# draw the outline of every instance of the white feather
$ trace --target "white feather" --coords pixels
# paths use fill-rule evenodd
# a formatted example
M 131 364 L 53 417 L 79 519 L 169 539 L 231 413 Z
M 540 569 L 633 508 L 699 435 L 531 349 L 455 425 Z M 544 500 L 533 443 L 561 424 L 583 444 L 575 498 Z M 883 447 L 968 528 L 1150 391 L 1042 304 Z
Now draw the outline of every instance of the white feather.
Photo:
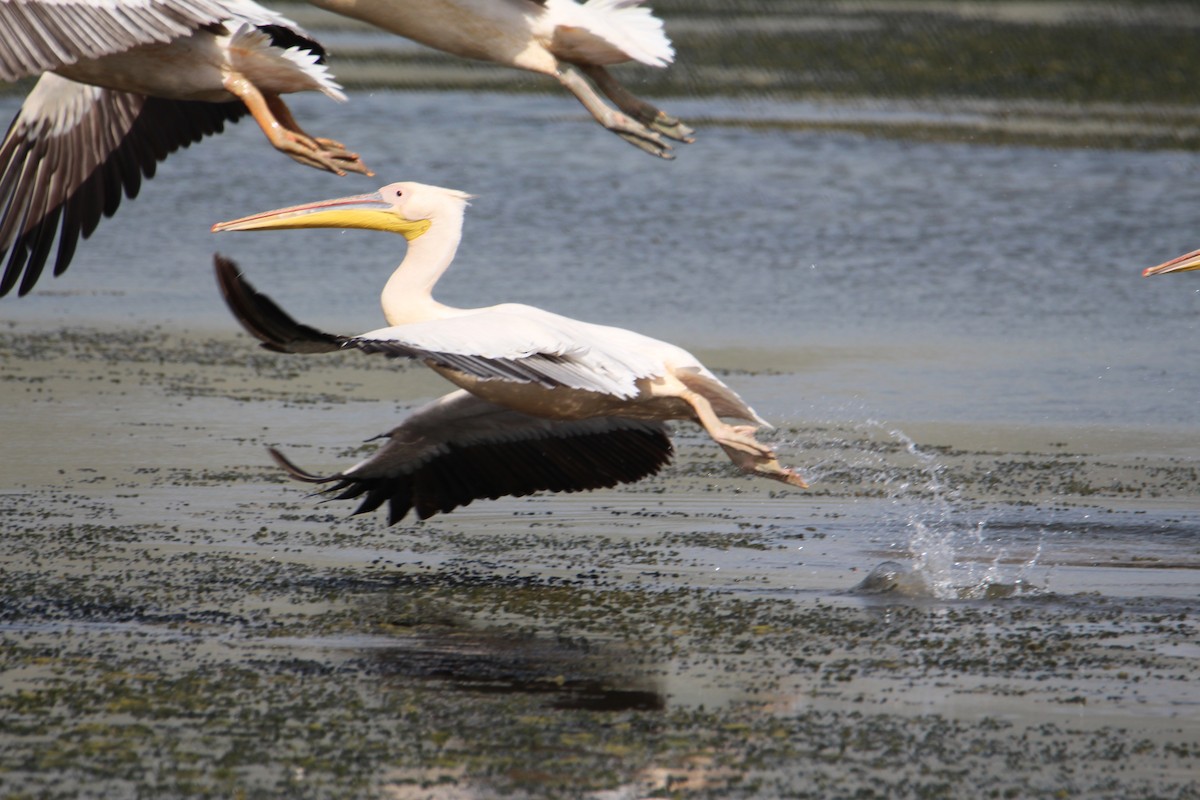
M 674 49 L 664 31 L 662 22 L 647 8 L 641 5 L 641 0 L 588 0 L 582 6 L 571 0 L 546 0 L 546 13 L 550 21 L 557 27 L 556 38 L 589 55 L 588 61 L 599 64 L 616 63 L 622 60 L 634 60 L 649 66 L 665 67 L 674 61 Z M 613 54 L 603 52 L 614 47 L 624 58 L 615 58 Z
M 335 100 L 345 102 L 347 98 L 325 65 L 318 62 L 318 56 L 312 52 L 295 46 L 282 50 L 272 45 L 270 36 L 249 22 L 237 23 L 231 38 L 230 58 L 232 67 L 238 71 L 255 76 L 257 82 L 280 86 L 294 84 L 288 91 L 319 90 Z M 261 22 L 257 24 L 279 24 Z

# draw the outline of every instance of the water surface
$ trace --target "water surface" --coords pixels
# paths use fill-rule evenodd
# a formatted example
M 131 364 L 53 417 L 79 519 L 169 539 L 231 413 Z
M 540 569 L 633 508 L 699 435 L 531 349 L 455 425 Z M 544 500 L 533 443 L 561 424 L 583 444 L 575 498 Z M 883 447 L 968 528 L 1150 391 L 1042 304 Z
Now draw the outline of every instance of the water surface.
M 210 235 L 212 222 L 295 202 L 361 192 L 387 181 L 409 179 L 462 188 L 475 194 L 459 256 L 437 291 L 445 302 L 469 306 L 519 300 L 580 317 L 634 328 L 701 350 L 756 351 L 752 368 L 805 373 L 795 384 L 773 387 L 770 415 L 791 419 L 846 418 L 1195 427 L 1200 371 L 1193 369 L 1200 289 L 1188 276 L 1143 281 L 1139 269 L 1199 245 L 1197 155 L 1168 151 L 1150 153 L 909 143 L 837 133 L 710 127 L 672 163 L 656 163 L 612 137 L 599 136 L 564 97 L 380 92 L 356 95 L 344 108 L 314 97 L 296 100 L 297 112 L 313 130 L 338 134 L 361 152 L 380 180 L 300 171 L 262 147 L 260 132 L 246 124 L 175 157 L 83 247 L 69 273 L 0 310 L 14 324 L 127 320 L 212 331 L 232 329 L 210 280 L 210 255 L 218 249 L 240 262 L 254 280 L 302 318 L 346 332 L 376 327 L 378 289 L 403 254 L 403 241 L 383 234 L 312 232 Z M 727 103 L 745 116 L 772 118 L 778 106 Z M 711 103 L 674 102 L 683 117 L 711 109 Z M 265 160 L 279 168 L 264 174 L 257 167 Z

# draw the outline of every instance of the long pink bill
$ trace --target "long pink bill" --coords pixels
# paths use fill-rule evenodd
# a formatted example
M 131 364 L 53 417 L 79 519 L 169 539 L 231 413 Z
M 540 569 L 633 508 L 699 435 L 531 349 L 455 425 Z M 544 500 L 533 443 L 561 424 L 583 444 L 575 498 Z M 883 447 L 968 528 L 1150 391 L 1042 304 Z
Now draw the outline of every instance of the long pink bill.
M 1148 268 L 1143 271 L 1143 276 L 1149 276 L 1177 272 L 1191 271 L 1200 269 L 1200 250 L 1196 250 L 1153 267 Z
M 308 203 L 255 214 L 229 221 L 216 223 L 211 227 L 212 232 L 237 231 L 294 227 L 310 227 L 312 221 L 304 218 L 323 212 L 389 211 L 392 206 L 385 202 L 379 192 L 371 193 Z

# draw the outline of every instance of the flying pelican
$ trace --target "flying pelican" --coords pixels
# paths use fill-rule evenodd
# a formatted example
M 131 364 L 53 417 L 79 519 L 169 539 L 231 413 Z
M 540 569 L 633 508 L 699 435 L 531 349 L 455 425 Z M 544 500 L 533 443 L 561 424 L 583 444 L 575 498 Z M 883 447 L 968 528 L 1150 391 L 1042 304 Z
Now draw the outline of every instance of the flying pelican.
M 388 327 L 355 336 L 333 335 L 295 322 L 264 295 L 251 288 L 232 263 L 218 258 L 217 275 L 228 305 L 241 324 L 270 350 L 292 353 L 316 353 L 350 348 L 419 360 L 477 400 L 531 418 L 564 424 L 608 419 L 661 421 L 682 419 L 699 423 L 741 470 L 807 489 L 802 476 L 780 465 L 772 449 L 754 439 L 755 428 L 768 424 L 692 355 L 679 347 L 626 330 L 579 321 L 526 305 L 505 304 L 473 309 L 454 308 L 435 301 L 431 291 L 454 257 L 460 241 L 465 210 L 470 196 L 458 191 L 408 182 L 393 183 L 374 193 L 295 206 L 213 225 L 214 232 L 298 228 L 360 228 L 399 233 L 409 241 L 406 255 L 386 284 L 380 300 Z M 337 480 L 357 492 L 364 464 L 327 478 L 317 478 L 278 458 L 293 476 L 306 480 Z M 721 417 L 745 421 L 750 425 L 728 425 Z
M 136 197 L 143 176 L 152 178 L 158 161 L 250 112 L 273 145 L 300 163 L 342 175 L 349 171 L 372 175 L 356 155 L 334 140 L 311 137 L 299 127 L 279 94 L 300 91 L 320 91 L 337 100 L 347 99 L 324 66 L 324 50 L 292 21 L 249 0 L 0 0 L 0 79 L 10 81 L 41 74 L 0 144 L 0 261 L 8 257 L 0 282 L 0 297 L 19 283 L 18 294 L 28 293 L 41 275 L 58 235 L 53 274 L 61 274 L 69 265 L 79 238 L 91 236 L 101 217 L 115 213 L 123 195 Z
M 1147 268 L 1143 271 L 1143 276 L 1149 276 L 1177 272 L 1192 271 L 1200 269 L 1200 250 L 1196 250 L 1153 267 Z
M 316 484 L 335 483 L 324 491 L 337 500 L 364 497 L 354 514 L 373 511 L 388 501 L 388 525 L 402 520 L 413 508 L 422 520 L 482 498 L 495 499 L 502 496 L 524 496 L 539 491 L 568 492 L 610 487 L 648 477 L 668 464 L 674 451 L 664 422 L 611 416 L 566 420 L 533 416 L 499 406 L 459 389 L 414 410 L 398 427 L 379 437 L 387 440 L 373 455 L 337 475 L 317 476 L 298 468 L 272 447 L 269 451 L 276 462 L 295 479 Z M 325 352 L 341 349 L 341 339 L 298 324 L 241 277 L 233 261 L 216 256 L 216 271 L 224 296 L 241 321 L 271 349 L 287 352 Z
M 692 129 L 626 90 L 606 68 L 633 60 L 652 67 L 665 67 L 674 60 L 674 49 L 662 29 L 662 22 L 641 6 L 642 0 L 588 0 L 581 5 L 573 0 L 308 0 L 315 6 L 362 21 L 455 56 L 485 61 L 554 77 L 571 92 L 600 124 L 648 153 L 670 159 L 672 147 L 663 137 L 686 143 L 693 142 Z M 616 110 L 606 103 L 596 89 L 617 106 Z

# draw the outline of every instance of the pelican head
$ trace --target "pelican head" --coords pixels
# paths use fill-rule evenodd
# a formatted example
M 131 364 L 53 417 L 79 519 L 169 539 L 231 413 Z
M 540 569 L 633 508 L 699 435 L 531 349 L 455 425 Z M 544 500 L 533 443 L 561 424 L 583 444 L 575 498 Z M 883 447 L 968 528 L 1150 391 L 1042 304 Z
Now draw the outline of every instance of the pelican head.
M 212 225 L 212 232 L 304 228 L 358 228 L 399 233 L 411 242 L 429 230 L 435 220 L 447 217 L 461 220 L 465 207 L 472 196 L 460 191 L 410 182 L 396 182 L 383 187 L 377 192 L 304 204 L 260 213 Z
M 1200 250 L 1196 250 L 1173 259 L 1156 266 L 1148 268 L 1143 271 L 1143 276 L 1149 276 L 1177 272 L 1200 270 Z

